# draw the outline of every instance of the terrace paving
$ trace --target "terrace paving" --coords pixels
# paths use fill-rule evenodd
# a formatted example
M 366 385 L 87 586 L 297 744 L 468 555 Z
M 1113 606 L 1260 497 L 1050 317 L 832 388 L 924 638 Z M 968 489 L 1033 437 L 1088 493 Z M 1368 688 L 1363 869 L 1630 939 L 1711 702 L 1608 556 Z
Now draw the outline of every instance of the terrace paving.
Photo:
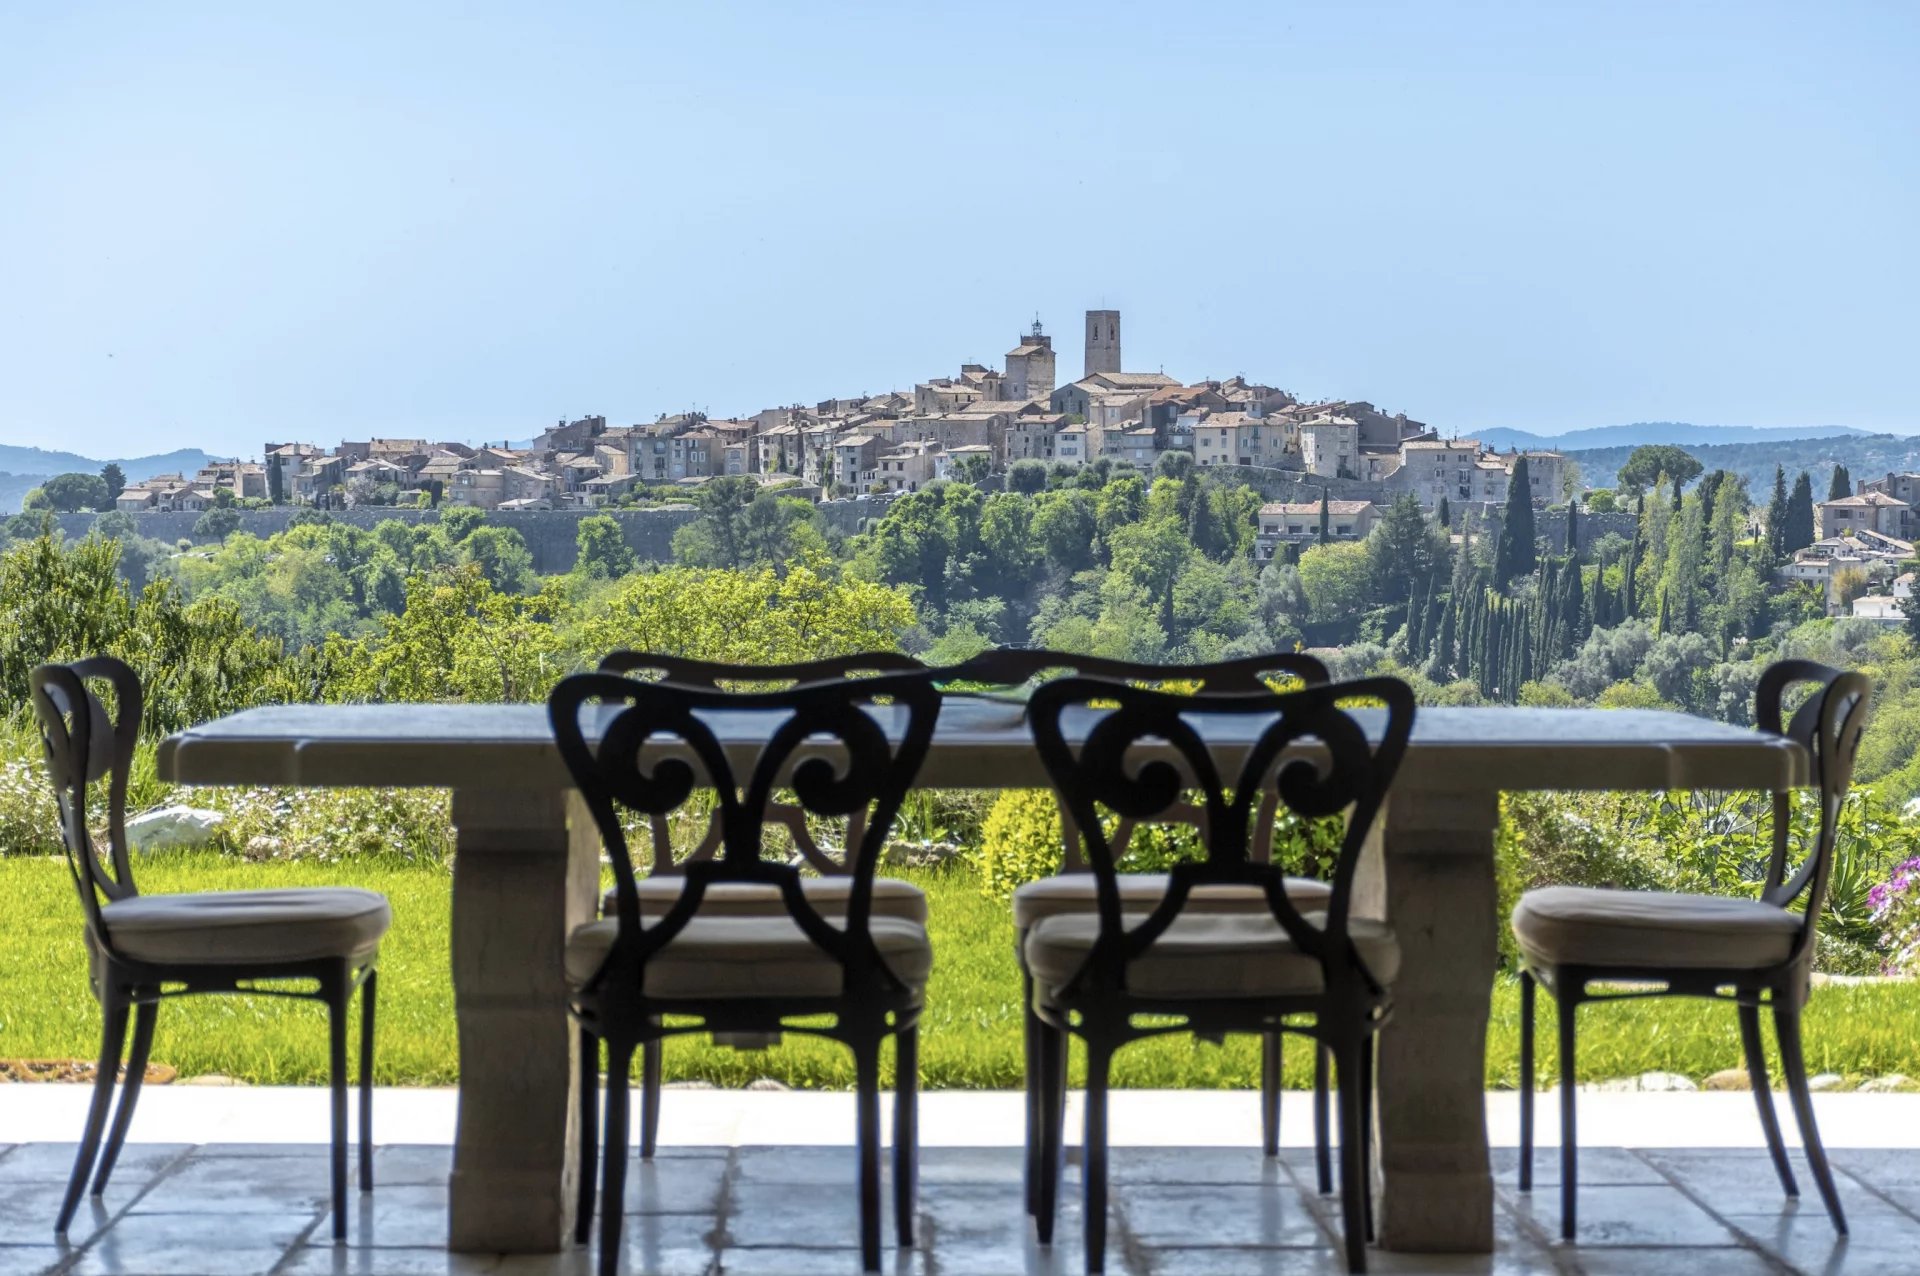
M 324 1092 L 308 1089 L 162 1087 L 145 1094 L 126 1155 L 104 1200 L 85 1204 L 64 1246 L 50 1232 L 86 1101 L 83 1086 L 0 1085 L 0 1274 L 52 1272 L 88 1276 L 356 1273 L 592 1273 L 590 1248 L 548 1256 L 449 1255 L 444 1249 L 453 1092 L 385 1089 L 376 1096 L 376 1191 L 355 1198 L 348 1243 L 332 1245 L 327 1224 Z M 1763 1152 L 1747 1094 L 1583 1093 L 1581 1240 L 1558 1243 L 1557 1154 L 1543 1143 L 1532 1197 L 1514 1191 L 1515 1109 L 1511 1093 L 1488 1096 L 1498 1191 L 1498 1251 L 1489 1257 L 1372 1253 L 1372 1270 L 1384 1273 L 1687 1273 L 1915 1273 L 1920 1261 L 1920 1095 L 1823 1094 L 1817 1099 L 1855 1235 L 1838 1242 L 1816 1200 L 1783 1201 Z M 626 1213 L 627 1271 L 678 1274 L 856 1272 L 850 1095 L 674 1089 L 666 1096 L 660 1157 L 630 1174 Z M 1280 1160 L 1259 1156 L 1252 1096 L 1218 1092 L 1118 1092 L 1114 1104 L 1114 1211 L 1109 1272 L 1190 1275 L 1336 1273 L 1337 1205 L 1313 1192 L 1305 1094 L 1287 1095 Z M 923 1167 L 918 1248 L 885 1251 L 885 1270 L 898 1276 L 1010 1276 L 1081 1271 L 1077 1170 L 1071 1167 L 1055 1246 L 1036 1246 L 1022 1212 L 1018 1095 L 938 1092 L 922 1096 Z

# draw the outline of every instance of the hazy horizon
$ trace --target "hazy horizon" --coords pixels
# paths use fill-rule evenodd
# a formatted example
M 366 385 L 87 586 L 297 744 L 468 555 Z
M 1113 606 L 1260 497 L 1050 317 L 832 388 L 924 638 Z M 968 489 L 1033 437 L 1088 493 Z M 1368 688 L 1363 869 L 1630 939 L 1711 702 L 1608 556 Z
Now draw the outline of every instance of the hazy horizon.
M 1905 5 L 1571 6 L 1129 5 L 980 3 L 958 14 L 723 5 L 650 12 L 597 3 L 554 13 L 350 5 L 294 12 L 233 4 L 174 11 L 126 5 L 6 13 L 0 32 L 0 296 L 0 441 L 109 457 L 193 447 L 252 456 L 265 438 L 527 438 L 556 419 L 600 412 L 621 423 L 696 406 L 716 414 L 900 388 L 971 361 L 997 364 L 1037 312 L 1056 338 L 1062 381 L 1079 376 L 1081 311 L 1120 307 L 1127 366 L 1195 379 L 1245 374 L 1312 397 L 1361 397 L 1460 435 L 1505 426 L 1545 434 L 1646 420 L 1907 432 L 1920 427 L 1910 376 L 1920 217 L 1920 11 Z

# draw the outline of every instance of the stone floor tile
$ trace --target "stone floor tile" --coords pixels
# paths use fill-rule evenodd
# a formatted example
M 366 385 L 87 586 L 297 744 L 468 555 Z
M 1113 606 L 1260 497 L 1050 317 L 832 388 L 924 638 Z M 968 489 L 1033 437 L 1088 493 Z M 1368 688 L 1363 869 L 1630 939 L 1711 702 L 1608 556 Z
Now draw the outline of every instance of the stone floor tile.
M 1293 1180 L 1279 1158 L 1267 1158 L 1256 1148 L 1176 1148 L 1124 1147 L 1111 1150 L 1109 1181 L 1115 1184 L 1264 1184 L 1292 1186 Z
M 1835 1234 L 1824 1215 L 1804 1208 L 1796 1215 L 1731 1217 L 1729 1221 L 1768 1252 L 1774 1254 L 1799 1271 L 1820 1276 L 1829 1273 L 1851 1276 L 1894 1276 L 1920 1271 L 1920 1228 L 1881 1218 L 1851 1220 L 1851 1234 L 1843 1238 Z
M 1908 1149 L 1839 1149 L 1830 1154 L 1830 1163 L 1845 1173 L 1882 1188 L 1899 1187 L 1920 1188 L 1920 1154 Z M 4 1176 L 5 1162 L 0 1161 L 0 1176 Z
M 444 1248 L 448 1234 L 448 1189 L 443 1185 L 393 1185 L 377 1188 L 371 1193 L 354 1192 L 348 1211 L 348 1245 L 354 1247 Z
M 1789 1270 L 1762 1254 L 1741 1248 L 1643 1248 L 1619 1247 L 1607 1249 L 1583 1249 L 1574 1257 L 1577 1265 L 1572 1269 L 1581 1276 L 1781 1276 Z
M 631 1215 L 625 1220 L 623 1255 L 629 1266 L 637 1272 L 671 1274 L 704 1272 L 715 1263 L 713 1246 L 717 1224 L 712 1214 L 690 1215 Z
M 934 1269 L 943 1276 L 998 1276 L 1002 1273 L 1047 1272 L 1079 1272 L 1082 1243 L 1078 1198 L 1063 1200 L 1057 1213 L 1053 1245 L 1042 1248 L 1024 1211 L 1024 1198 L 1018 1184 L 957 1185 L 938 1184 L 924 1187 L 920 1194 L 918 1243 L 932 1255 Z
M 69 1252 L 54 1246 L 42 1245 L 0 1245 L 0 1276 L 39 1276 L 54 1269 L 69 1256 Z
M 699 1212 L 711 1216 L 717 1208 L 722 1188 L 727 1177 L 729 1162 L 725 1156 L 660 1158 L 647 1162 L 636 1155 L 630 1159 L 625 1193 L 627 1213 L 668 1214 Z
M 1128 1231 L 1144 1246 L 1184 1246 L 1205 1245 L 1314 1248 L 1332 1243 L 1317 1217 L 1299 1192 L 1290 1187 L 1231 1184 L 1194 1186 L 1150 1184 L 1124 1187 L 1117 1193 Z
M 1019 1148 L 997 1147 L 938 1147 L 920 1149 L 919 1178 L 922 1183 L 962 1183 L 970 1185 L 1003 1184 L 1021 1184 L 1024 1180 L 1024 1150 Z
M 1612 1246 L 1710 1247 L 1736 1244 L 1731 1232 L 1674 1186 L 1614 1186 L 1586 1187 L 1583 1183 L 1578 1197 L 1578 1230 L 1575 1244 L 1582 1250 Z M 1515 1215 L 1537 1227 L 1543 1235 L 1557 1238 L 1561 1232 L 1558 1189 L 1510 1198 L 1509 1205 Z
M 1210 1247 L 1206 1248 L 1166 1247 L 1145 1251 L 1145 1258 L 1152 1272 L 1176 1273 L 1180 1276 L 1335 1276 L 1346 1271 L 1345 1265 L 1331 1250 Z
M 1582 1185 L 1657 1185 L 1667 1182 L 1662 1174 L 1635 1151 L 1621 1148 L 1593 1147 L 1578 1150 L 1578 1179 Z M 1560 1149 L 1556 1146 L 1534 1148 L 1533 1179 L 1537 1191 L 1542 1184 L 1557 1188 L 1560 1181 Z M 1490 1156 L 1496 1184 L 1510 1188 L 1517 1184 L 1519 1157 L 1518 1148 L 1492 1148 Z
M 325 1154 L 270 1157 L 228 1157 L 224 1155 L 190 1155 L 134 1204 L 138 1213 L 254 1213 L 311 1212 L 331 1205 L 330 1169 Z M 357 1194 L 357 1179 L 349 1181 Z
M 734 1159 L 734 1175 L 741 1182 L 809 1184 L 839 1183 L 850 1186 L 855 1183 L 857 1174 L 856 1150 L 850 1141 L 846 1146 L 782 1146 L 741 1148 Z M 891 1149 L 883 1149 L 883 1161 L 890 1159 Z
M 728 1276 L 860 1276 L 863 1270 L 857 1246 L 848 1249 L 730 1248 L 721 1253 L 717 1271 Z M 916 1250 L 903 1252 L 883 1247 L 880 1269 L 884 1276 L 921 1276 L 932 1271 L 924 1253 Z M 1110 1274 L 1125 1271 L 1109 1265 Z
M 731 1185 L 725 1231 L 728 1246 L 802 1248 L 836 1248 L 858 1242 L 858 1192 L 851 1183 L 763 1183 L 738 1180 Z M 890 1179 L 882 1177 L 882 1232 L 891 1237 L 893 1225 Z
M 452 1148 L 444 1145 L 394 1145 L 377 1148 L 374 1159 L 375 1188 L 389 1184 L 445 1184 L 450 1177 L 452 1166 Z
M 267 1276 L 314 1221 L 310 1218 L 280 1215 L 240 1213 L 217 1218 L 204 1214 L 129 1214 L 117 1220 L 113 1226 L 83 1252 L 70 1271 L 77 1276 Z
M 281 1276 L 490 1276 L 498 1271 L 502 1260 L 496 1255 L 451 1254 L 443 1248 L 351 1248 L 320 1244 L 296 1247 L 280 1271 Z
M 35 1182 L 65 1182 L 73 1169 L 78 1143 L 32 1143 L 20 1145 L 0 1160 L 0 1183 Z M 189 1144 L 145 1144 L 129 1142 L 124 1147 L 116 1166 L 114 1183 L 145 1183 L 190 1150 Z
M 16 1183 L 0 1185 L 0 1245 L 44 1246 L 60 1244 L 53 1229 L 65 1192 L 65 1183 Z M 124 1208 L 133 1194 L 133 1190 L 110 1186 L 105 1198 L 83 1197 L 67 1233 L 67 1244 L 76 1247 L 86 1242 Z

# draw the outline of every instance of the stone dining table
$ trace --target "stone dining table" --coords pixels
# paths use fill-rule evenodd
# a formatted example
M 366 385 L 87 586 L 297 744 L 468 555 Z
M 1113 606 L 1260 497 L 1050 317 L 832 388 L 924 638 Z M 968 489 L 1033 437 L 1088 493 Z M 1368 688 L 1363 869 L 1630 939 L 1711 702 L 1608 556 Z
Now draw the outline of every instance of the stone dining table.
M 568 930 L 591 919 L 597 906 L 601 845 L 555 750 L 543 705 L 397 704 L 348 706 L 301 705 L 253 709 L 182 732 L 162 743 L 157 761 L 161 778 L 184 784 L 343 787 L 431 787 L 451 789 L 457 851 L 453 870 L 451 963 L 458 1027 L 460 1098 L 450 1195 L 450 1247 L 456 1251 L 553 1252 L 569 1237 L 577 1149 L 576 1036 L 568 1027 L 562 953 Z M 1391 920 L 1404 953 L 1391 1018 L 1379 1041 L 1379 1242 L 1390 1250 L 1487 1253 L 1493 1246 L 1493 1200 L 1484 1105 L 1486 1034 L 1498 951 L 1494 849 L 1500 792 L 1530 790 L 1786 789 L 1807 783 L 1807 756 L 1787 740 L 1670 711 L 1492 708 L 1422 708 L 1383 822 L 1361 866 L 1355 908 Z M 927 787 L 991 789 L 1045 783 L 1018 705 L 949 698 L 919 782 Z M 763 715 L 717 711 L 708 720 L 738 762 L 754 756 L 770 725 Z M 1194 717 L 1229 768 L 1251 729 L 1245 719 Z

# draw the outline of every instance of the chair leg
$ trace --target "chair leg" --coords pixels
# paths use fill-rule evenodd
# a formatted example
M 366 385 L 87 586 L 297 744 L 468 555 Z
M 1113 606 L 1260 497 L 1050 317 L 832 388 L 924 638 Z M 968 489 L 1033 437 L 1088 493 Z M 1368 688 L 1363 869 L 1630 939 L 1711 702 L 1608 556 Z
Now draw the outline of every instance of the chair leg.
M 1082 1170 L 1084 1193 L 1083 1224 L 1085 1235 L 1085 1270 L 1091 1276 L 1104 1271 L 1108 1207 L 1108 1086 L 1112 1049 L 1095 1035 L 1087 1037 L 1087 1066 L 1082 1154 Z
M 330 1180 L 333 1215 L 332 1235 L 335 1243 L 344 1242 L 347 1236 L 348 1133 L 349 1129 L 348 1096 L 348 1042 L 347 1021 L 351 991 L 344 972 L 328 998 L 329 1016 L 329 1084 L 331 1101 Z
M 1284 1034 L 1276 1030 L 1264 1034 L 1262 1041 L 1261 1110 L 1263 1152 L 1266 1157 L 1277 1157 L 1279 1148 L 1281 1086 Z
M 1366 1217 L 1363 1144 L 1365 1139 L 1359 1043 L 1349 1038 L 1338 1043 L 1334 1062 L 1338 1101 L 1340 1190 L 1344 1249 L 1348 1272 L 1363 1273 L 1366 1269 Z
M 361 988 L 361 1028 L 359 1070 L 360 1094 L 359 1117 L 359 1159 L 360 1191 L 367 1192 L 373 1191 L 373 1120 L 374 1052 L 377 988 L 377 971 L 369 969 Z
M 1520 1074 L 1518 1092 L 1519 1116 L 1519 1141 L 1518 1190 L 1525 1193 L 1532 1190 L 1534 1134 L 1535 1081 L 1536 982 L 1531 972 L 1523 968 L 1520 973 Z
M 901 1249 L 911 1248 L 914 1242 L 917 1177 L 917 1122 L 918 1066 L 917 1027 L 896 1034 L 896 1072 L 893 1143 L 894 1202 L 897 1242 Z
M 1064 1150 L 1064 1102 L 1069 1038 L 1066 1033 L 1036 1020 L 1036 1058 L 1038 1069 L 1037 1113 L 1040 1127 L 1035 1166 L 1037 1176 L 1035 1222 L 1038 1244 L 1050 1246 L 1055 1224 Z
M 1762 1040 L 1758 1005 L 1740 1004 L 1737 1009 L 1745 1061 L 1761 1124 L 1776 1173 L 1785 1194 L 1789 1197 L 1798 1197 L 1797 1183 L 1791 1167 L 1774 1104 Z
M 662 1099 L 663 1041 L 656 1039 L 642 1045 L 642 1074 L 641 1141 L 640 1154 L 642 1159 L 651 1160 L 655 1154 Z
M 1564 1240 L 1574 1240 L 1577 1223 L 1576 1192 L 1577 1188 L 1576 1069 L 1575 1037 L 1577 1001 L 1556 990 L 1561 1080 L 1560 1099 L 1561 1121 L 1561 1233 Z
M 1366 1239 L 1371 1243 L 1375 1240 L 1373 1153 L 1375 1093 L 1376 1038 L 1370 1034 L 1362 1038 L 1359 1051 L 1359 1085 L 1361 1114 L 1359 1150 L 1361 1166 L 1362 1197 Z
M 132 1042 L 112 1124 L 92 1183 L 91 1194 L 96 1197 L 103 1194 L 124 1143 L 142 1087 L 157 1020 L 158 1005 L 157 1001 L 140 1004 L 134 1011 Z
M 1818 1130 L 1805 1065 L 1798 1009 L 1776 1004 L 1774 1016 L 1788 1088 L 1809 1166 L 1836 1232 L 1843 1236 L 1848 1235 L 1848 1227 Z
M 109 994 L 103 998 L 103 1030 L 94 1091 L 83 1135 L 69 1183 L 54 1229 L 58 1236 L 66 1233 L 86 1187 L 98 1154 L 125 1042 L 129 1007 Z
M 1316 1182 L 1318 1193 L 1323 1196 L 1331 1195 L 1333 1188 L 1333 1177 L 1331 1155 L 1331 1122 L 1329 1084 L 1329 1069 L 1331 1054 L 1325 1045 L 1315 1039 L 1314 1102 L 1314 1123 Z
M 855 1058 L 860 1242 L 863 1272 L 876 1272 L 880 1270 L 881 1192 L 879 1109 L 879 1041 L 869 1038 L 855 1042 L 853 1048 Z
M 625 1181 L 627 1170 L 630 1131 L 629 1122 L 629 1089 L 634 1043 L 610 1039 L 607 1043 L 607 1078 L 602 1176 L 599 1210 L 601 1233 L 598 1269 L 600 1276 L 618 1276 L 623 1235 Z
M 1023 1083 L 1025 1092 L 1024 1182 L 1027 1214 L 1037 1216 L 1040 1176 L 1040 1137 L 1042 1092 L 1039 1057 L 1039 1035 L 1043 1028 L 1032 1009 L 1033 994 L 1031 975 L 1022 970 Z
M 578 1117 L 579 1123 L 579 1153 L 575 1229 L 574 1242 L 583 1246 L 589 1242 L 595 1206 L 600 1108 L 599 1095 L 599 1038 L 584 1028 L 579 1033 Z

